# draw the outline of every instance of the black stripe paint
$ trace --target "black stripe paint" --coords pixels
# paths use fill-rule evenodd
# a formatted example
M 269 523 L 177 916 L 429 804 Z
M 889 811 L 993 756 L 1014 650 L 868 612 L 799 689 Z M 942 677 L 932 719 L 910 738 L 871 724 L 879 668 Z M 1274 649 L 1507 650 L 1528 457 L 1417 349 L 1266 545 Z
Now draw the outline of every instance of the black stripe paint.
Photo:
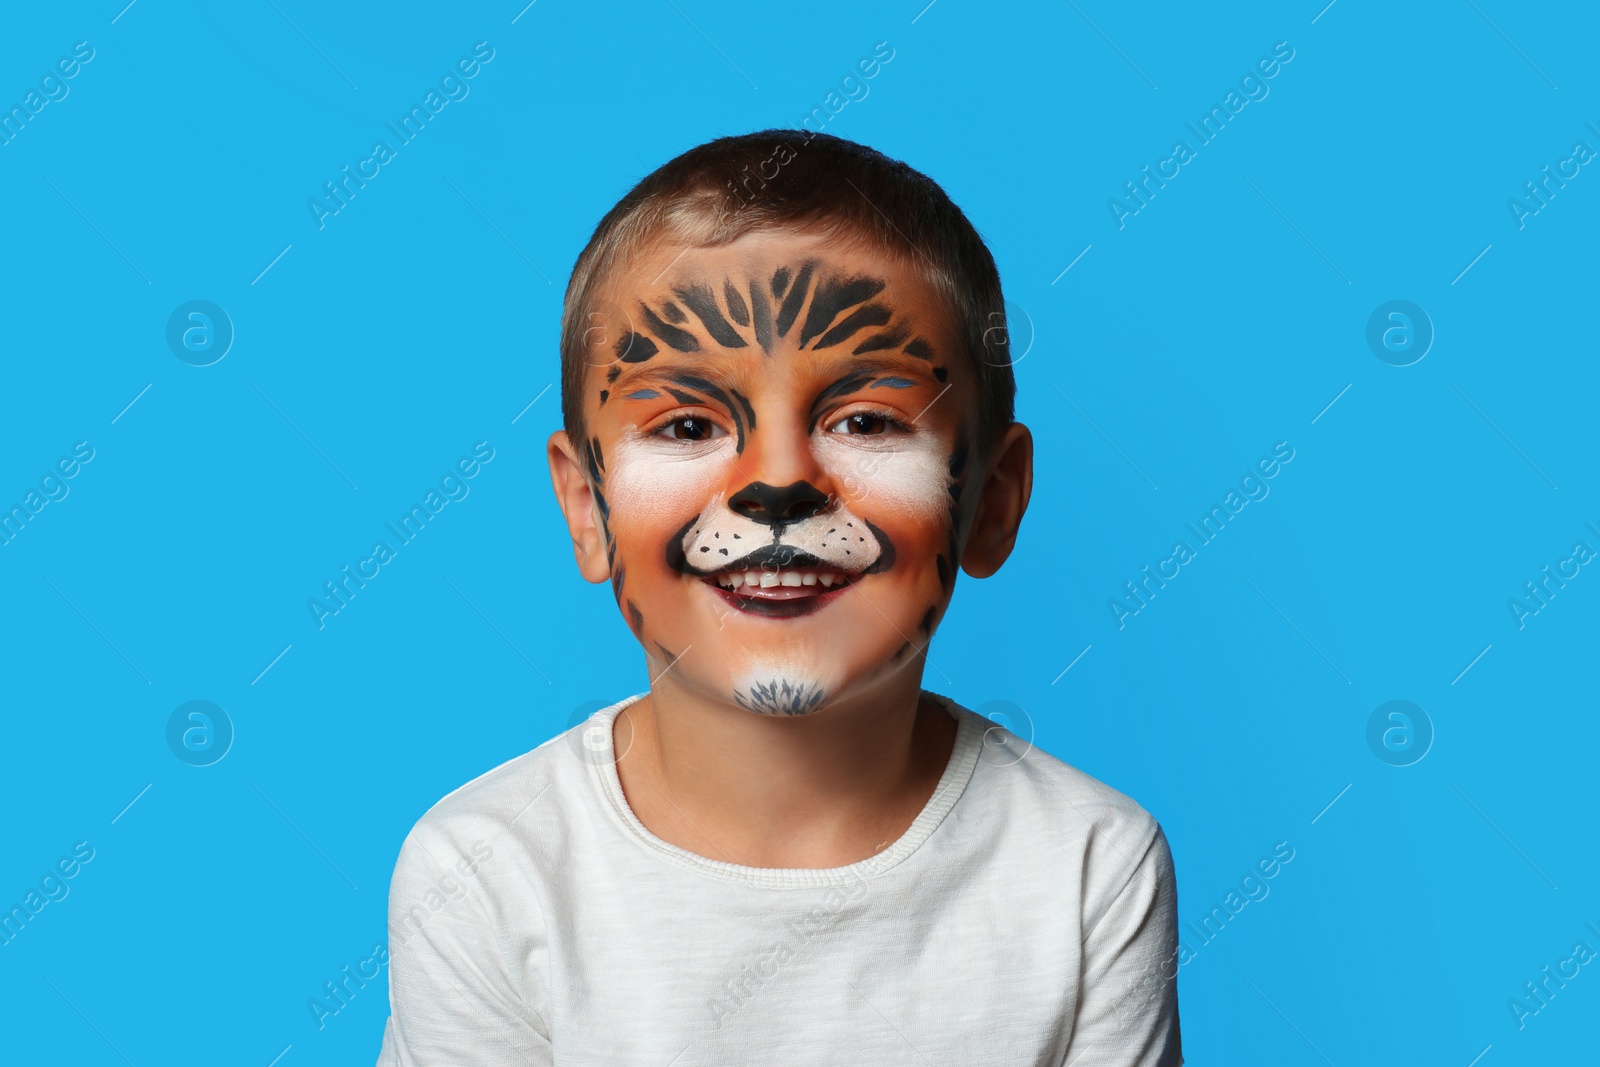
M 724 284 L 724 297 L 728 307 L 730 316 L 738 326 L 750 326 L 749 312 L 742 295 L 729 279 Z
M 683 549 L 684 543 L 699 517 L 697 516 L 686 521 L 667 541 L 665 549 L 665 558 L 668 568 L 675 573 L 691 574 L 696 573 L 688 565 Z
M 878 558 L 862 573 L 871 574 L 880 573 L 893 567 L 897 555 L 895 547 L 887 534 L 868 520 L 863 518 L 862 522 L 878 543 L 879 551 Z
M 865 340 L 853 350 L 853 355 L 861 355 L 866 353 L 899 347 L 906 339 L 909 331 L 902 327 L 897 327 L 874 335 Z
M 754 330 L 757 342 L 765 353 L 771 353 L 773 339 L 773 328 L 771 310 L 767 295 L 758 282 L 751 280 L 750 289 Z
M 730 389 L 729 391 L 732 396 L 743 409 L 749 428 L 754 431 L 756 425 L 756 418 L 752 406 L 747 398 L 742 394 L 736 390 Z
M 636 363 L 645 361 L 655 355 L 659 350 L 655 343 L 643 335 L 628 330 L 619 339 L 615 349 L 616 358 L 626 363 Z
M 860 308 L 846 317 L 816 341 L 814 349 L 824 349 L 840 344 L 862 330 L 887 324 L 892 316 L 892 311 L 880 304 L 870 304 Z
M 725 348 L 741 348 L 747 345 L 745 338 L 739 334 L 723 315 L 710 288 L 704 285 L 693 285 L 684 289 L 674 289 L 675 293 L 704 325 L 714 341 Z
M 836 278 L 820 283 L 817 288 L 802 329 L 798 347 L 804 348 L 811 339 L 824 331 L 840 313 L 869 299 L 883 290 L 885 283 L 881 280 L 862 277 L 841 280 Z M 882 321 L 887 322 L 887 311 Z
M 801 269 L 783 302 L 775 322 L 776 331 L 779 336 L 785 336 L 793 324 L 809 291 L 814 265 L 809 263 Z
M 700 397 L 688 392 L 667 386 L 666 388 L 668 393 L 681 404 L 701 406 L 705 406 L 705 401 Z
M 815 260 L 778 268 L 765 280 L 750 279 L 744 287 L 725 277 L 719 301 L 715 282 L 693 282 L 671 290 L 676 299 L 663 300 L 656 309 L 642 303 L 638 304 L 643 332 L 626 331 L 616 345 L 617 358 L 630 364 L 645 361 L 660 352 L 656 342 L 683 353 L 700 352 L 705 345 L 733 349 L 748 347 L 752 339 L 742 330 L 751 329 L 755 344 L 771 355 L 777 341 L 795 331 L 797 348 L 821 349 L 854 343 L 854 355 L 899 348 L 915 357 L 932 361 L 936 352 L 927 339 L 913 335 L 908 327 L 891 325 L 896 313 L 891 305 L 873 300 L 887 289 L 885 280 L 864 276 L 822 275 L 826 267 Z M 936 368 L 942 382 L 947 376 Z
M 700 350 L 699 342 L 694 335 L 664 322 L 647 306 L 641 303 L 640 308 L 644 318 L 651 331 L 668 346 L 680 352 L 695 352 Z

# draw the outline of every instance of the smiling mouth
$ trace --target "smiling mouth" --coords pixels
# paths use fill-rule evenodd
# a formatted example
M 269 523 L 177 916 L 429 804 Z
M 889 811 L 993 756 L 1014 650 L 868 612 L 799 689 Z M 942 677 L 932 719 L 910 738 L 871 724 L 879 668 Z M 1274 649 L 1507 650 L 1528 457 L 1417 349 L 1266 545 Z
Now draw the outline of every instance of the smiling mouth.
M 755 567 L 737 564 L 716 572 L 699 576 L 701 581 L 712 588 L 725 602 L 741 612 L 772 617 L 795 617 L 809 614 L 830 603 L 855 583 L 859 576 L 817 561 L 813 564 L 797 559 L 792 565 Z

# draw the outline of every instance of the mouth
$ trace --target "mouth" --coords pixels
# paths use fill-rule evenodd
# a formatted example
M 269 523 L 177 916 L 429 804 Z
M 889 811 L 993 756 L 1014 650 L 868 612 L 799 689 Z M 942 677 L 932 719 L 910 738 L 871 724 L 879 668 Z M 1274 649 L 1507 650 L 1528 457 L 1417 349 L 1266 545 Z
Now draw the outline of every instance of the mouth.
M 748 558 L 724 569 L 699 576 L 702 582 L 713 589 L 723 601 L 741 612 L 769 617 L 795 617 L 811 614 L 835 600 L 858 580 L 859 575 L 830 566 L 804 552 L 792 552 L 786 564 L 769 563 L 754 567 Z

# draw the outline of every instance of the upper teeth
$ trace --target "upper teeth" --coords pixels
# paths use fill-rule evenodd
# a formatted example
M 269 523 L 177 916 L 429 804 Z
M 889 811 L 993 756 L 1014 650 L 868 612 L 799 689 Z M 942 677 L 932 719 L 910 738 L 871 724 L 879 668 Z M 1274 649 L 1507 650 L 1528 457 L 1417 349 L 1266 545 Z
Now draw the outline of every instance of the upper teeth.
M 745 585 L 761 588 L 769 588 L 781 586 L 794 587 L 816 585 L 830 587 L 834 584 L 846 584 L 848 580 L 846 575 L 834 571 L 800 570 L 768 571 L 749 570 L 725 572 L 715 575 L 715 580 L 722 588 L 737 589 Z

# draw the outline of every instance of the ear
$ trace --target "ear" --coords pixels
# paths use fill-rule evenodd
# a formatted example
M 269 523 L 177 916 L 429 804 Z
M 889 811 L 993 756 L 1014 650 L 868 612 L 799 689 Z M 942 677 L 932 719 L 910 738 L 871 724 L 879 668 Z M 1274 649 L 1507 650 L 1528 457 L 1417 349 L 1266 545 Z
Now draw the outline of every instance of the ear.
M 594 496 L 574 447 L 565 431 L 555 431 L 548 440 L 547 453 L 553 487 L 572 539 L 574 556 L 582 577 L 592 583 L 605 582 L 610 576 L 605 538 L 597 522 L 597 512 Z
M 964 572 L 975 578 L 985 578 L 997 572 L 1013 550 L 1020 523 L 1031 496 L 1033 469 L 1033 444 L 1030 430 L 1021 423 L 1011 423 L 994 447 L 978 487 L 978 502 L 960 562 Z

